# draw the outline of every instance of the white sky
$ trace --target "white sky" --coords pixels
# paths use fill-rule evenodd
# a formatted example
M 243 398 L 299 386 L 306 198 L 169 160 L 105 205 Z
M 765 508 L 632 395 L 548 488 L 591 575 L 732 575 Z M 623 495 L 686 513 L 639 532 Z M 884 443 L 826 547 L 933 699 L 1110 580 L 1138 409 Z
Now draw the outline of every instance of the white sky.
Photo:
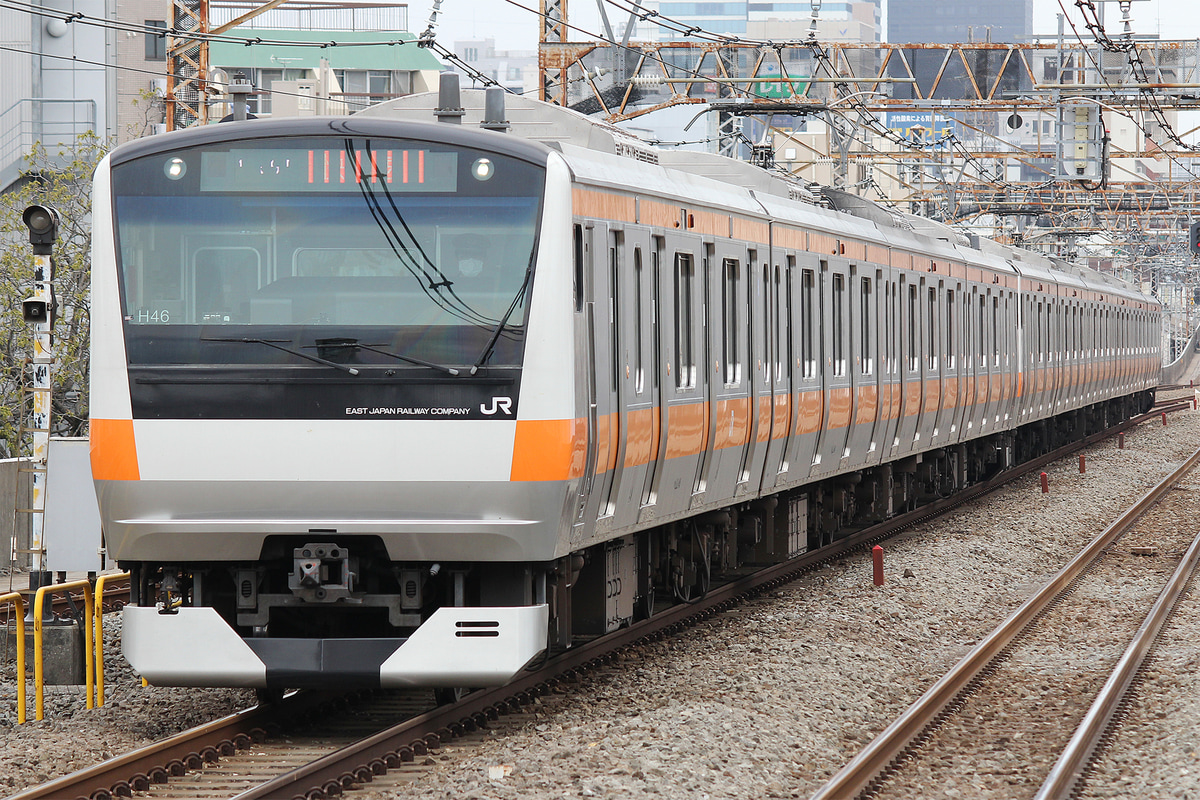
M 443 0 L 438 23 L 438 41 L 450 49 L 456 40 L 494 37 L 499 49 L 536 50 L 539 17 L 504 0 Z M 1200 38 L 1200 9 L 1196 0 L 1135 0 L 1132 7 L 1134 33 L 1140 34 L 1159 34 L 1163 39 Z M 1034 33 L 1050 35 L 1057 32 L 1056 15 L 1062 12 L 1058 0 L 1034 0 Z M 591 31 L 601 31 L 595 0 L 569 0 L 570 23 Z M 431 0 L 409 0 L 409 28 L 417 35 L 427 27 Z M 1106 4 L 1106 29 L 1113 35 L 1122 31 L 1119 3 L 1112 1 Z M 1082 18 L 1073 0 L 1061 0 L 1085 37 L 1088 33 L 1081 27 Z M 610 7 L 609 14 L 614 28 L 620 28 L 626 17 Z M 518 4 L 534 10 L 538 9 L 538 0 L 513 0 Z M 572 36 L 575 41 L 589 38 L 577 33 Z

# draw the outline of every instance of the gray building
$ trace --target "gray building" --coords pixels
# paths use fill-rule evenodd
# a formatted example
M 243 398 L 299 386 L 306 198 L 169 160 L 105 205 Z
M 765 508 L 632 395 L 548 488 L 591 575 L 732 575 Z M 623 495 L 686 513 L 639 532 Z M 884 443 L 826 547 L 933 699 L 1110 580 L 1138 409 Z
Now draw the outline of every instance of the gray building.
M 972 41 L 1017 42 L 1027 41 L 1032 34 L 1033 24 L 1033 0 L 888 0 L 887 41 L 894 43 L 960 43 Z
M 888 0 L 887 41 L 894 44 L 991 42 L 1017 43 L 1030 41 L 1033 28 L 1033 0 Z M 906 50 L 904 59 L 892 59 L 889 63 L 889 74 L 896 78 L 907 78 L 910 67 L 917 84 L 896 83 L 893 87 L 893 97 L 901 99 L 958 99 L 973 96 L 971 80 L 959 59 L 947 57 L 946 49 L 914 49 Z M 1004 52 L 977 52 L 972 68 L 976 77 L 991 85 L 1001 69 L 1005 70 L 999 88 L 1000 93 L 1020 91 L 1027 83 L 1014 63 L 1004 67 Z
M 67 24 L 62 17 L 76 12 L 103 19 L 110 11 L 109 0 L 68 0 L 52 15 L 16 8 L 0 8 L 0 41 L 4 46 L 0 58 L 0 191 L 16 180 L 34 143 L 41 143 L 51 154 L 71 145 L 82 132 L 107 133 L 113 123 L 113 109 L 108 100 L 112 92 L 112 79 L 105 66 L 115 35 L 110 31 L 97 25 Z

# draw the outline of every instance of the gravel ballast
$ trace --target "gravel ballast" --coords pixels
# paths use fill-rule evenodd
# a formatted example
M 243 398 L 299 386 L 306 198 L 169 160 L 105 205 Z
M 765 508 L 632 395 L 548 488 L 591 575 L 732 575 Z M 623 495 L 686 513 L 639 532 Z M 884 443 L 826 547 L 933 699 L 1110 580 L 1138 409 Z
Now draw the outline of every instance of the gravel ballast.
M 1191 453 L 1200 438 L 1200 414 L 1190 411 L 1170 415 L 1170 424 L 1146 423 L 1125 434 L 1126 449 L 1118 451 L 1115 437 L 1086 451 L 1087 473 L 1080 475 L 1074 456 L 1047 468 L 1051 492 L 1043 495 L 1034 474 L 932 523 L 926 523 L 884 543 L 886 584 L 874 587 L 869 553 L 842 560 L 668 640 L 638 646 L 611 668 L 588 674 L 568 692 L 539 703 L 530 714 L 466 749 L 450 744 L 423 776 L 387 787 L 366 787 L 357 797 L 549 798 L 567 796 L 738 798 L 807 797 L 1118 514 Z M 107 616 L 106 705 L 86 711 L 81 687 L 50 687 L 45 720 L 17 726 L 12 661 L 0 682 L 5 737 L 0 747 L 0 788 L 7 794 L 253 704 L 252 691 L 143 688 L 119 654 L 119 615 Z M 1200 797 L 1198 673 L 1194 629 L 1157 661 L 1177 696 L 1149 709 L 1156 733 L 1155 765 L 1115 756 L 1091 784 L 1094 797 Z

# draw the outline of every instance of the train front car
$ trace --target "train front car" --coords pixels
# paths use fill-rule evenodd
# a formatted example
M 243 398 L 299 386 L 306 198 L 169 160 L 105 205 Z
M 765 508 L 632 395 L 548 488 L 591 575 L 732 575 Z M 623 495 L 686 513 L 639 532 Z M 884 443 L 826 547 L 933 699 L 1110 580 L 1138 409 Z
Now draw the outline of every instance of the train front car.
M 570 198 L 566 167 L 547 147 L 458 126 L 373 120 L 311 119 L 212 126 L 132 143 L 114 151 L 97 172 L 93 298 L 92 459 L 109 555 L 133 573 L 133 600 L 124 613 L 124 652 L 134 668 L 154 684 L 206 686 L 486 686 L 504 683 L 546 647 L 553 565 L 570 548 L 559 538 L 571 458 L 572 396 L 569 265 Z

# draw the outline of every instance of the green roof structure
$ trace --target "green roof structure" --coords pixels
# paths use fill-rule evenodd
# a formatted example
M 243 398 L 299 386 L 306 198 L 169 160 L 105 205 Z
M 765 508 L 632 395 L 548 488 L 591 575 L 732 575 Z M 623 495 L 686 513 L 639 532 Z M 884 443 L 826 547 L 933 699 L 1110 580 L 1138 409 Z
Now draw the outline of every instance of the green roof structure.
M 407 32 L 365 31 L 318 31 L 239 28 L 230 29 L 225 35 L 252 40 L 261 38 L 265 43 L 250 45 L 218 41 L 210 42 L 209 64 L 223 67 L 246 67 L 260 69 L 300 69 L 315 70 L 323 57 L 333 69 L 413 71 L 426 70 L 442 70 L 443 66 L 430 50 L 418 47 L 415 36 Z M 323 43 L 330 46 L 318 47 L 297 44 L 267 44 L 278 41 Z M 382 42 L 396 42 L 396 44 L 378 44 Z

